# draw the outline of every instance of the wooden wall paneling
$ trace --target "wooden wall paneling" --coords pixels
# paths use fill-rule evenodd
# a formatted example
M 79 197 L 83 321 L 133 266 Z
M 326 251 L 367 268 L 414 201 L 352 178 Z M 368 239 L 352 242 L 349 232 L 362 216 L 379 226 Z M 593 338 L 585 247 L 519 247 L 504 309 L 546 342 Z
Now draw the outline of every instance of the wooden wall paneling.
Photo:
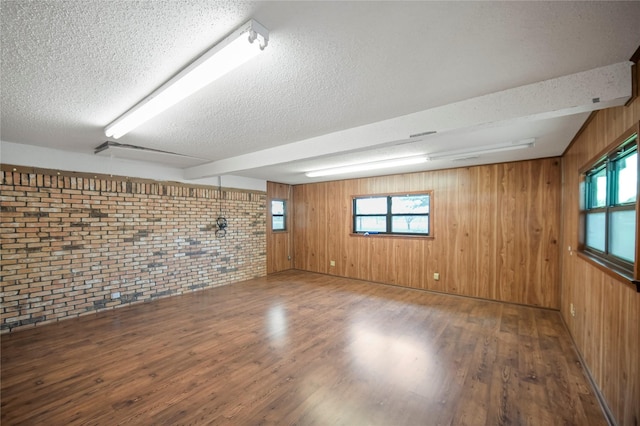
M 321 257 L 325 257 L 327 234 L 327 233 L 323 231 L 326 224 L 322 219 L 326 217 L 326 184 L 320 186 L 312 198 L 314 204 L 310 207 L 313 214 L 313 226 L 311 227 L 309 237 L 311 242 L 314 243 L 313 257 L 312 261 L 314 270 L 322 273 L 326 273 L 326 266 L 320 261 Z
M 492 207 L 497 205 L 496 200 L 497 195 L 495 190 L 497 183 L 497 167 L 486 167 L 482 168 L 474 168 L 476 175 L 478 197 L 476 206 L 474 207 L 477 211 L 478 228 L 475 249 L 476 256 L 478 257 L 477 276 L 478 283 L 484 286 L 486 298 L 491 299 L 497 299 L 497 289 L 496 270 L 493 264 L 496 251 L 496 233 L 498 210 Z
M 319 249 L 320 239 L 316 232 L 318 224 L 317 210 L 319 209 L 319 190 L 309 191 L 306 200 L 306 216 L 304 219 L 306 220 L 305 247 L 306 249 L 304 253 L 306 263 L 311 271 L 319 272 L 316 254 Z
M 440 287 L 444 291 L 450 293 L 458 293 L 458 288 L 461 284 L 458 280 L 458 269 L 457 254 L 456 250 L 458 223 L 454 206 L 455 189 L 458 185 L 457 173 L 453 172 L 438 172 L 437 186 L 440 194 L 439 215 L 438 228 L 433 230 L 436 232 L 437 245 L 440 249 L 437 256 L 442 257 L 441 267 L 442 271 Z
M 514 192 L 515 188 L 513 169 L 512 164 L 503 164 L 499 165 L 500 177 L 498 188 L 498 203 L 496 207 L 500 210 L 499 228 L 496 230 L 499 234 L 498 248 L 497 269 L 498 280 L 501 284 L 498 291 L 498 300 L 510 300 L 514 302 L 518 300 L 513 293 L 513 284 L 515 280 L 515 272 L 512 263 L 513 253 L 515 252 L 514 241 L 516 234 L 514 213 L 516 209 Z
M 539 206 L 543 225 L 542 230 L 547 229 L 546 233 L 542 234 L 543 241 L 540 258 L 541 266 L 541 275 L 544 281 L 551 282 L 559 282 L 560 278 L 557 261 L 560 257 L 560 243 L 561 231 L 560 220 L 562 207 L 561 194 L 561 188 L 556 184 L 561 181 L 561 165 L 560 160 L 554 161 L 554 167 L 544 175 L 542 201 Z M 551 304 L 558 307 L 560 306 L 560 290 L 558 287 L 555 292 L 540 295 L 549 302 L 543 304 Z M 553 219 L 549 219 L 550 213 L 553 214 Z
M 323 273 L 329 273 L 329 259 L 330 253 L 328 252 L 329 246 L 329 240 L 333 238 L 331 231 L 332 228 L 328 222 L 329 214 L 329 210 L 334 207 L 328 197 L 329 192 L 327 188 L 330 186 L 326 184 L 320 186 L 320 190 L 318 196 L 317 220 L 315 224 L 314 235 L 319 241 L 318 248 L 316 252 L 317 270 Z
M 526 172 L 522 174 L 518 196 L 518 206 L 521 211 L 515 215 L 526 218 L 520 225 L 525 238 L 521 239 L 518 249 L 519 256 L 518 260 L 520 276 L 516 285 L 520 294 L 520 300 L 533 300 L 540 304 L 540 294 L 530 281 L 532 276 L 540 277 L 539 265 L 541 258 L 540 244 L 541 236 L 541 217 L 538 210 L 538 206 L 541 202 L 539 194 L 541 182 L 536 182 L 541 176 L 541 171 L 537 164 L 530 162 L 525 165 Z
M 522 195 L 527 192 L 530 175 L 530 163 L 526 163 L 519 174 L 514 174 L 514 190 L 513 194 L 514 200 L 514 206 L 513 225 L 515 234 L 520 238 L 512 238 L 514 250 L 508 252 L 512 256 L 511 263 L 513 271 L 513 280 L 511 287 L 513 297 L 520 303 L 527 298 L 528 283 L 530 278 L 528 275 L 529 269 L 529 263 L 536 252 L 531 252 L 531 238 L 534 231 L 531 227 L 531 207 L 528 198 Z M 536 301 L 532 298 L 532 302 Z
M 335 198 L 344 201 L 330 205 L 329 230 L 330 260 L 335 260 L 335 266 L 329 266 L 329 273 L 333 275 L 342 276 L 346 276 L 347 267 L 345 247 L 347 239 L 341 238 L 335 238 L 334 236 L 339 234 L 349 224 L 344 221 L 350 216 L 350 211 L 346 196 L 344 192 L 344 182 L 338 181 L 330 189 L 330 191 L 335 191 Z
M 579 134 L 562 158 L 562 232 L 559 247 L 562 269 L 561 312 L 583 360 L 616 423 L 620 425 L 640 425 L 640 357 L 640 332 L 638 319 L 640 315 L 640 295 L 630 286 L 609 275 L 577 255 L 579 216 L 578 211 L 579 201 L 578 196 L 579 170 L 628 129 L 640 122 L 640 99 L 636 99 L 628 106 L 598 111 L 594 117 Z M 575 318 L 571 313 L 570 305 L 575 307 Z
M 548 205 L 559 205 L 559 192 L 547 190 L 549 186 L 560 187 L 557 158 L 524 162 L 372 178 L 294 186 L 295 218 L 294 240 L 296 268 L 311 271 L 405 286 L 548 307 L 558 308 L 558 263 L 553 260 L 529 259 L 555 249 L 548 244 L 559 239 L 558 215 L 546 211 Z M 351 200 L 356 195 L 412 192 L 421 190 L 433 190 L 432 228 L 434 239 L 374 236 L 366 237 L 352 235 Z M 440 281 L 433 280 L 434 271 L 440 274 Z M 329 260 L 336 260 L 336 267 L 329 267 Z M 528 199 L 531 187 L 534 198 Z
M 304 186 L 297 185 L 293 187 L 293 197 L 294 201 L 293 218 L 293 231 L 294 269 L 302 269 L 302 266 L 307 264 L 302 258 L 303 254 L 309 251 L 305 244 L 306 226 L 306 217 L 304 217 L 307 209 L 306 191 Z
M 453 180 L 452 185 L 453 190 L 448 190 L 447 209 L 446 213 L 448 221 L 449 239 L 450 244 L 447 247 L 447 273 L 446 288 L 447 292 L 465 294 L 467 290 L 467 278 L 463 266 L 467 262 L 465 250 L 464 225 L 464 220 L 466 216 L 464 201 L 462 194 L 465 183 L 463 174 L 460 169 L 456 169 L 452 176 Z
M 480 237 L 479 234 L 480 228 L 477 209 L 478 201 L 478 184 L 477 177 L 478 173 L 477 168 L 458 169 L 463 178 L 463 182 L 461 187 L 462 191 L 459 195 L 457 204 L 462 205 L 465 212 L 463 225 L 461 229 L 462 245 L 460 249 L 463 254 L 461 260 L 465 266 L 460 265 L 466 272 L 465 281 L 467 285 L 466 293 L 474 295 L 476 297 L 488 298 L 489 292 L 486 283 L 482 282 L 477 273 L 478 269 L 479 259 L 478 253 L 473 249 L 477 246 L 477 241 Z
M 289 256 L 293 256 L 292 241 L 294 213 L 293 215 L 292 189 L 290 185 L 272 182 L 267 182 L 267 209 L 268 215 L 266 223 L 267 249 L 267 272 L 268 274 L 290 269 L 293 267 L 293 261 Z M 286 231 L 279 231 L 273 232 L 271 228 L 271 201 L 274 199 L 280 199 L 285 200 L 287 209 L 286 222 Z

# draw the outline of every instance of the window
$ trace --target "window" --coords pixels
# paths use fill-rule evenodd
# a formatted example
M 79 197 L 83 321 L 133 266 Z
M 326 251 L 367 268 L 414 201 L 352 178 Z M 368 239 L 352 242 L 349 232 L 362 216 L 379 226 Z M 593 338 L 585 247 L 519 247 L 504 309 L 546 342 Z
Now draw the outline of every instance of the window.
M 365 197 L 357 197 L 353 199 L 353 227 L 354 233 L 367 234 L 392 234 L 429 236 L 431 232 L 430 227 L 430 192 L 420 194 L 396 195 L 385 195 Z
M 271 213 L 272 231 L 282 231 L 286 230 L 286 204 L 284 200 L 271 200 Z
M 630 277 L 634 275 L 634 265 L 636 253 L 636 206 L 638 183 L 638 135 L 634 134 L 626 139 L 614 149 L 601 158 L 583 174 L 581 209 L 583 232 L 583 250 L 608 265 L 628 273 Z

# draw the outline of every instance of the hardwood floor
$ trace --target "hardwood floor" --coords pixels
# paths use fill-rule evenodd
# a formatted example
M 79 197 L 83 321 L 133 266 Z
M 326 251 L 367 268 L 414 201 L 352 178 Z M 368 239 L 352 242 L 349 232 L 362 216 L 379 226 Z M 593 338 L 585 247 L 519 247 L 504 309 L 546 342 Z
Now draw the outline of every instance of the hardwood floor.
M 31 424 L 64 425 L 164 424 L 433 425 L 605 425 L 604 417 L 583 372 L 559 312 L 444 295 L 296 271 L 288 271 L 263 278 L 20 331 L 2 336 L 1 417 L 2 425 Z

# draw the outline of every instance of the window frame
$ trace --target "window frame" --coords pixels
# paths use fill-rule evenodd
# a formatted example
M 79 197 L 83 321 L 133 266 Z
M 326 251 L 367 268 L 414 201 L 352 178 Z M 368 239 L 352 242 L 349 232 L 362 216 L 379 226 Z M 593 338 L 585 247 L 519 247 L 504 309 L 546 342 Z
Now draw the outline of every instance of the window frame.
M 423 238 L 434 239 L 433 224 L 433 190 L 421 191 L 392 193 L 357 195 L 351 197 L 351 227 L 353 236 L 363 236 L 367 237 L 371 236 L 382 237 L 409 238 Z M 392 213 L 392 197 L 411 197 L 414 196 L 429 196 L 429 204 L 428 213 L 419 214 L 411 213 Z M 427 227 L 428 233 L 392 232 L 392 219 L 399 216 L 412 216 L 427 217 Z M 374 214 L 356 214 L 356 201 L 359 199 L 370 199 L 372 198 L 386 198 L 386 213 Z M 358 217 L 364 217 L 383 216 L 386 218 L 386 229 L 384 232 L 372 231 L 356 231 L 356 222 Z
M 636 178 L 636 202 L 622 203 L 617 201 L 617 170 L 615 165 L 635 149 L 638 153 L 637 160 L 640 166 L 640 122 L 626 131 L 606 148 L 580 169 L 579 212 L 578 254 L 583 258 L 593 263 L 599 268 L 613 276 L 635 285 L 637 290 L 640 291 L 640 266 L 638 261 L 639 257 L 640 243 L 638 226 L 640 219 L 640 179 Z M 635 247 L 635 254 L 633 263 L 610 253 L 611 216 L 614 212 L 635 210 L 636 214 Z M 604 236 L 604 252 L 586 244 L 587 230 L 587 214 L 605 213 Z M 591 177 L 600 172 L 604 168 L 606 172 L 606 201 L 604 206 L 598 206 L 592 199 L 595 194 Z
M 279 233 L 280 232 L 288 232 L 287 225 L 287 200 L 279 198 L 274 198 L 270 200 L 269 207 L 270 214 L 271 232 Z M 283 206 L 283 214 L 273 214 L 273 202 L 282 202 Z M 283 229 L 274 229 L 274 217 L 282 217 L 283 221 Z

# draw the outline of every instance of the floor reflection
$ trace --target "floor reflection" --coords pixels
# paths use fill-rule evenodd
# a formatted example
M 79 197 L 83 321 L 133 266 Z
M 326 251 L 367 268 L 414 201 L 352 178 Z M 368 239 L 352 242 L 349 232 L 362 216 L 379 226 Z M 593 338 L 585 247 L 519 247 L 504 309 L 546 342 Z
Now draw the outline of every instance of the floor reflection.
M 349 332 L 351 337 L 348 349 L 352 358 L 352 362 L 361 372 L 370 378 L 404 390 L 418 393 L 426 397 L 430 396 L 430 385 L 434 376 L 432 354 L 426 342 L 418 341 L 410 336 L 404 335 L 395 335 L 386 330 L 379 329 L 369 324 L 359 322 L 351 325 Z
M 280 303 L 270 306 L 266 314 L 266 322 L 268 335 L 270 344 L 275 347 L 281 348 L 286 346 L 288 341 L 288 323 L 286 311 L 284 305 Z

